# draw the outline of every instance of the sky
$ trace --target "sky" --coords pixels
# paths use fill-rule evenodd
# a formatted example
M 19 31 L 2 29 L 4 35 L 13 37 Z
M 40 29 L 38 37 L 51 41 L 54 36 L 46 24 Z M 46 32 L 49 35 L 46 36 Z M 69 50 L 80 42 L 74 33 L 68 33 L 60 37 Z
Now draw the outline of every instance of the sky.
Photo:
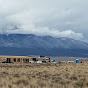
M 79 40 L 88 41 L 87 36 L 88 38 L 88 10 L 87 12 L 88 6 L 88 0 L 0 0 L 0 34 L 35 34 L 41 36 L 50 35 L 48 36 L 58 37 L 66 37 L 75 39 Z

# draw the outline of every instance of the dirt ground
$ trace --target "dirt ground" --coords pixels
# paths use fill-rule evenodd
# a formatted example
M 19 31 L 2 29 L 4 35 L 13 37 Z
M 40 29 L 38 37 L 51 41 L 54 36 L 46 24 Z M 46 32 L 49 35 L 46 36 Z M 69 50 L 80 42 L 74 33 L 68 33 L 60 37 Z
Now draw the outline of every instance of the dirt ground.
M 54 64 L 48 64 L 50 63 L 42 64 L 31 64 L 33 63 L 27 64 L 7 64 L 3 63 L 3 65 L 1 62 L 0 67 L 0 88 L 88 88 L 88 63 L 86 63 L 88 62 L 84 63 L 74 64 L 76 63 L 70 64 L 58 64 L 60 63 Z

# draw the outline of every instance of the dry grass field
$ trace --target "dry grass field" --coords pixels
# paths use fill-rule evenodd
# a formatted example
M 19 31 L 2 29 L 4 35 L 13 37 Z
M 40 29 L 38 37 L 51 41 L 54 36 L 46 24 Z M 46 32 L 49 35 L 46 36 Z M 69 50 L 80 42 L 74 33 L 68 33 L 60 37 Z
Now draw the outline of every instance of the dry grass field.
M 0 88 L 88 88 L 88 63 L 72 64 L 58 64 L 60 63 L 54 64 L 16 64 L 18 65 L 14 64 L 6 64 L 2 63 L 4 64 L 0 64 Z

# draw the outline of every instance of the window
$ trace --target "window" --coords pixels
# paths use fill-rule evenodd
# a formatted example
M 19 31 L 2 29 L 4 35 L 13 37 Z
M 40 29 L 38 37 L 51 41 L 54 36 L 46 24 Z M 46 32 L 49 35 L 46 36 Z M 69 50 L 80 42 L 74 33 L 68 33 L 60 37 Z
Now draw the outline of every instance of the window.
M 14 62 L 16 62 L 16 58 L 14 58 Z
M 6 62 L 8 63 L 11 63 L 11 59 L 9 58 L 8 57 Z
M 20 62 L 20 58 L 19 59 L 18 57 L 17 62 Z
M 25 59 L 23 59 L 23 62 L 25 62 Z
M 29 62 L 29 59 L 26 59 L 26 62 Z
M 29 63 L 29 59 L 23 59 L 23 62 L 27 63 L 28 61 Z

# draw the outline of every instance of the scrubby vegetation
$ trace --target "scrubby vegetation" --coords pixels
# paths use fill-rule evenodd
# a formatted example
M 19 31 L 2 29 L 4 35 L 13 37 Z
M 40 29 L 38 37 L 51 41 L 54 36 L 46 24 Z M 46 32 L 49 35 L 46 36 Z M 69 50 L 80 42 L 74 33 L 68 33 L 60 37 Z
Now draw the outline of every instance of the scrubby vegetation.
M 62 64 L 56 63 L 58 64 L 16 64 L 18 65 L 14 64 L 0 64 L 0 88 L 88 88 L 88 63 L 72 64 Z

